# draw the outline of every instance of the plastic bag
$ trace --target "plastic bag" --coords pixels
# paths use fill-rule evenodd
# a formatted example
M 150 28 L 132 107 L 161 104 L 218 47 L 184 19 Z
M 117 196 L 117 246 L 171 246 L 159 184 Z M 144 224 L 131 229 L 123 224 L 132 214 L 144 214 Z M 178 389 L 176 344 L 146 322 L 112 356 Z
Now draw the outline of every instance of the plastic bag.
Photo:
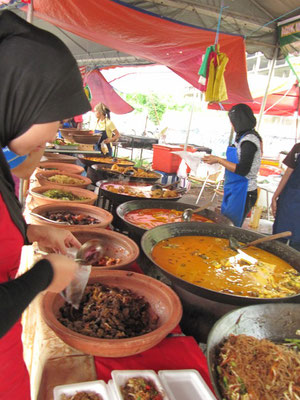
M 101 144 L 101 150 L 104 155 L 105 155 L 109 152 L 108 147 L 103 141 Z

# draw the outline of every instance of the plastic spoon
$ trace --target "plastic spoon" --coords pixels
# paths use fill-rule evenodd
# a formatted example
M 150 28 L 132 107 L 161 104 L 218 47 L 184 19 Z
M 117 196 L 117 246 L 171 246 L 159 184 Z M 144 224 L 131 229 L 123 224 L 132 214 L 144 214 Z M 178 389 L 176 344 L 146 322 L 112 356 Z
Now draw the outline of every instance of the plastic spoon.
M 32 212 L 30 212 L 30 215 L 34 216 L 38 218 L 46 221 L 49 222 L 57 224 L 71 225 L 67 222 L 63 222 L 52 220 L 36 213 Z

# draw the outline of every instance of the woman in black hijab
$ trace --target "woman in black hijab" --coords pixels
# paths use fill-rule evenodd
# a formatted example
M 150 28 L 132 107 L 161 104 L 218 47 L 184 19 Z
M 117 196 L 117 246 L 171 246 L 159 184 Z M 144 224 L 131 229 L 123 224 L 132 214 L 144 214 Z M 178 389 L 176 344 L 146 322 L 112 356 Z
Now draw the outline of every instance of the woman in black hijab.
M 230 109 L 229 114 L 229 118 L 236 133 L 235 143 L 227 148 L 226 159 L 211 155 L 203 157 L 203 161 L 209 164 L 220 163 L 225 169 L 225 176 L 224 193 L 221 210 L 222 214 L 231 219 L 235 226 L 241 227 L 244 220 L 257 199 L 257 175 L 261 164 L 262 144 L 262 140 L 259 134 L 255 131 L 256 119 L 251 108 L 245 104 L 237 104 Z
M 13 324 L 16 319 L 15 311 L 21 312 L 38 292 L 48 287 L 53 290 L 58 291 L 71 280 L 76 264 L 70 267 L 69 277 L 64 276 L 60 270 L 64 270 L 67 264 L 73 264 L 63 255 L 54 255 L 37 263 L 30 272 L 12 282 L 19 265 L 22 245 L 36 241 L 64 254 L 69 246 L 79 246 L 79 243 L 71 233 L 63 230 L 31 225 L 27 226 L 22 216 L 21 207 L 14 193 L 14 184 L 9 168 L 2 151 L 3 147 L 7 146 L 18 155 L 25 155 L 42 148 L 46 142 L 55 138 L 60 121 L 90 111 L 90 106 L 83 91 L 81 77 L 75 60 L 68 49 L 57 37 L 30 24 L 7 10 L 0 15 L 0 146 L 0 268 L 0 316 L 7 315 L 7 321 L 1 320 L 1 327 Z M 29 400 L 30 396 L 28 376 L 22 356 L 21 325 L 19 321 L 9 331 L 5 328 L 0 330 L 4 335 L 0 340 L 0 398 L 19 400 Z

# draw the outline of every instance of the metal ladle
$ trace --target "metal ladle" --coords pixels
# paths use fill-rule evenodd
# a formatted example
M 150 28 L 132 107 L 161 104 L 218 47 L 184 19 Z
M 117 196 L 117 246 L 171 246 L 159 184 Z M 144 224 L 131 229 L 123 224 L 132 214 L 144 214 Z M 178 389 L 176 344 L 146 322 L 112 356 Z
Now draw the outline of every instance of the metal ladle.
M 152 185 L 151 190 L 151 191 L 156 190 L 157 190 L 170 187 L 177 184 L 178 182 L 179 184 L 179 180 L 178 180 L 174 182 L 173 183 L 164 185 L 160 184 L 156 184 Z
M 195 209 L 188 208 L 183 211 L 182 217 L 181 217 L 184 222 L 190 222 L 193 214 L 201 211 L 207 208 L 211 203 L 211 201 L 202 206 Z
M 231 236 L 229 238 L 229 247 L 233 250 L 237 251 L 239 249 L 243 249 L 248 247 L 251 246 L 265 242 L 271 241 L 277 239 L 290 236 L 292 235 L 292 232 L 288 231 L 284 231 L 286 232 L 283 232 L 268 236 L 249 242 L 243 245 L 241 245 L 235 237 Z
M 76 254 L 76 258 L 73 260 L 76 262 L 90 264 L 94 264 L 101 259 L 104 255 L 104 249 L 103 242 L 99 239 L 91 239 L 84 243 L 79 249 Z M 41 250 L 36 251 L 36 253 L 43 255 L 47 255 L 50 254 L 46 252 Z

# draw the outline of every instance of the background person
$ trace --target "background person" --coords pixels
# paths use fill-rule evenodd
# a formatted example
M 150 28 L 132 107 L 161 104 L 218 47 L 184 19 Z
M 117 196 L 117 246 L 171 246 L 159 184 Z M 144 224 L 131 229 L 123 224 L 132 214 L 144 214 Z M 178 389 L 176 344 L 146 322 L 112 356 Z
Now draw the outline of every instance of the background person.
M 273 196 L 271 205 L 273 214 L 276 217 L 273 225 L 273 234 L 285 231 L 291 231 L 292 235 L 290 238 L 290 246 L 300 251 L 300 142 L 295 144 L 283 161 L 287 168 Z
M 112 148 L 111 143 L 116 141 L 119 139 L 120 135 L 114 124 L 110 119 L 110 110 L 102 103 L 98 103 L 94 109 L 95 115 L 97 119 L 95 127 L 94 132 L 102 135 L 98 142 L 96 146 L 98 150 L 103 152 L 103 147 L 101 148 L 102 143 L 107 145 L 108 151 L 108 155 L 112 157 Z
M 72 279 L 76 265 L 68 270 L 70 259 L 62 255 L 46 259 L 36 264 L 33 270 L 21 279 L 23 286 L 27 278 L 35 277 L 40 286 L 31 284 L 19 291 L 14 289 L 19 281 L 12 283 L 19 268 L 22 246 L 36 241 L 43 246 L 66 255 L 67 247 L 80 247 L 80 243 L 69 231 L 51 228 L 40 225 L 27 225 L 22 215 L 22 210 L 14 191 L 14 183 L 9 166 L 1 149 L 7 146 L 20 157 L 43 149 L 46 143 L 54 140 L 61 120 L 87 112 L 90 107 L 82 87 L 81 76 L 75 60 L 67 48 L 60 40 L 50 33 L 37 28 L 7 10 L 0 14 L 0 132 L 0 254 L 1 306 L 7 306 L 7 313 L 15 308 L 16 314 L 7 326 L 12 329 L 4 328 L 4 335 L 0 340 L 0 400 L 30 400 L 30 390 L 28 373 L 24 362 L 21 338 L 22 329 L 20 321 L 15 322 L 21 311 L 37 292 L 53 284 L 52 289 L 58 290 Z M 24 299 L 22 293 L 29 296 Z M 0 321 L 5 326 L 6 322 Z
M 245 104 L 237 104 L 231 108 L 228 115 L 236 133 L 235 144 L 227 147 L 226 159 L 212 155 L 204 156 L 203 161 L 209 164 L 218 163 L 225 167 L 225 173 L 224 194 L 221 209 L 221 213 L 229 218 L 238 227 L 242 226 L 243 222 L 250 210 L 256 202 L 257 198 L 257 175 L 261 164 L 262 144 L 262 140 L 259 134 L 255 131 L 256 119 L 250 107 Z

